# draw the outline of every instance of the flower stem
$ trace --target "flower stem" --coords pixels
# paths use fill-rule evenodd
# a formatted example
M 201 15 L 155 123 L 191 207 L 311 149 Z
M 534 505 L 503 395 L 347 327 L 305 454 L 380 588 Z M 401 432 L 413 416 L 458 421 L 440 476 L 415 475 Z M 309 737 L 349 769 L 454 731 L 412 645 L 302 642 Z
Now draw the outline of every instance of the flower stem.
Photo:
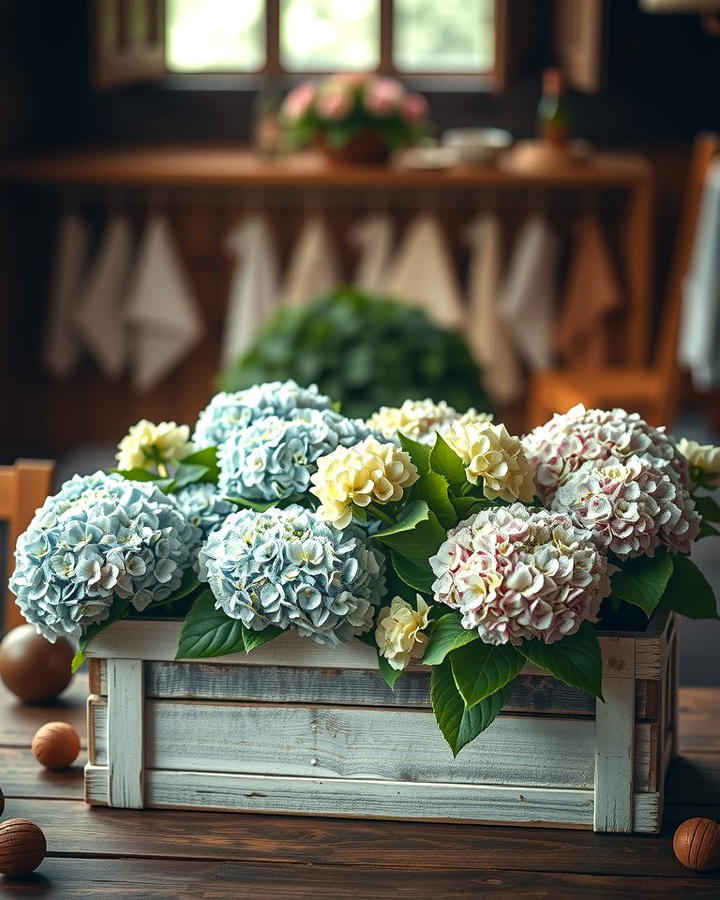
M 383 522 L 389 525 L 394 523 L 394 521 L 390 515 L 379 508 L 377 504 L 371 502 L 366 509 Z

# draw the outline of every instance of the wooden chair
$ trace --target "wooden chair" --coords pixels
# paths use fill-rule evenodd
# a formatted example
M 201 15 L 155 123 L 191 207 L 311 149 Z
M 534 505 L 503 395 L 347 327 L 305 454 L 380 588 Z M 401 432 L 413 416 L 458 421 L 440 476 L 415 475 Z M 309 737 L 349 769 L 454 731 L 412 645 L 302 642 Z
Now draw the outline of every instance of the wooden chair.
M 5 578 L 7 582 L 14 569 L 14 550 L 18 536 L 27 528 L 37 508 L 42 505 L 50 491 L 54 467 L 52 462 L 44 460 L 27 460 L 21 459 L 11 466 L 0 466 L 0 521 L 7 522 L 7 549 Z M 4 617 L 4 631 L 24 622 L 15 603 L 13 594 L 7 589 L 6 594 Z
M 556 412 L 563 412 L 580 402 L 589 407 L 609 408 L 618 406 L 641 413 L 652 425 L 672 425 L 680 399 L 680 375 L 677 364 L 677 344 L 682 308 L 682 288 L 691 258 L 703 186 L 707 170 L 714 157 L 720 153 L 720 134 L 698 136 L 695 144 L 670 273 L 657 350 L 653 364 L 647 367 L 618 367 L 594 369 L 558 369 L 536 374 L 531 382 L 528 414 L 529 426 L 534 427 L 545 422 Z

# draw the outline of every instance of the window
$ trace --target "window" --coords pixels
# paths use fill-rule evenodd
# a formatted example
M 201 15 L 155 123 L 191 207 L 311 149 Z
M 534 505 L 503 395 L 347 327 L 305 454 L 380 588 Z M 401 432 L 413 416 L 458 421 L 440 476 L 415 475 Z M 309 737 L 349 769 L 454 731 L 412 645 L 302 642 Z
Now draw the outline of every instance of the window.
M 319 73 L 338 70 L 377 70 L 385 72 L 429 74 L 490 73 L 495 64 L 495 0 L 166 0 L 166 63 L 169 70 L 177 72 L 208 72 Z

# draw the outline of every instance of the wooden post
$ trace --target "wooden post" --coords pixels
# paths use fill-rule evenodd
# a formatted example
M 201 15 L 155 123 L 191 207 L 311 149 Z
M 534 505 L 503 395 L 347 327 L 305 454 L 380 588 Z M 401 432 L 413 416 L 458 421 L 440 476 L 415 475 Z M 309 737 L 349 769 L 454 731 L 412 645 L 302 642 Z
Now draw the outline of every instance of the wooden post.
M 108 659 L 107 664 L 107 683 L 108 695 L 107 708 L 108 784 L 107 790 L 108 806 L 124 808 L 144 808 L 144 662 L 137 659 Z
M 593 829 L 597 832 L 633 832 L 633 784 L 635 721 L 635 641 L 631 638 L 612 637 L 603 642 L 604 667 L 603 686 L 604 703 L 598 700 L 596 704 L 596 739 Z

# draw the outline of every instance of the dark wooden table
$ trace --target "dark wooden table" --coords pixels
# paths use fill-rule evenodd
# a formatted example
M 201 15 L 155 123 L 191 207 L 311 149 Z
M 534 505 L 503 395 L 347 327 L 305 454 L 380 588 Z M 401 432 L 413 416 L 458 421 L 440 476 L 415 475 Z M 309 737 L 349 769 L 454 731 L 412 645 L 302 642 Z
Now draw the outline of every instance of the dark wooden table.
M 485 826 L 424 824 L 175 811 L 127 811 L 89 808 L 83 803 L 82 763 L 62 773 L 47 773 L 35 763 L 28 746 L 37 727 L 50 720 L 68 720 L 85 736 L 86 679 L 79 676 L 60 703 L 47 707 L 20 706 L 0 687 L 0 785 L 6 797 L 5 817 L 27 817 L 37 822 L 47 834 L 49 853 L 37 873 L 23 880 L 0 879 L 0 898 L 24 896 L 61 898 L 114 896 L 125 898 L 263 898 L 303 900 L 398 897 L 472 898 L 490 895 L 514 898 L 720 897 L 720 873 L 700 875 L 685 870 L 674 858 L 671 847 L 673 824 L 695 814 L 720 819 L 720 689 L 684 689 L 681 693 L 681 756 L 672 766 L 665 828 L 660 836 L 595 835 L 591 832 Z

